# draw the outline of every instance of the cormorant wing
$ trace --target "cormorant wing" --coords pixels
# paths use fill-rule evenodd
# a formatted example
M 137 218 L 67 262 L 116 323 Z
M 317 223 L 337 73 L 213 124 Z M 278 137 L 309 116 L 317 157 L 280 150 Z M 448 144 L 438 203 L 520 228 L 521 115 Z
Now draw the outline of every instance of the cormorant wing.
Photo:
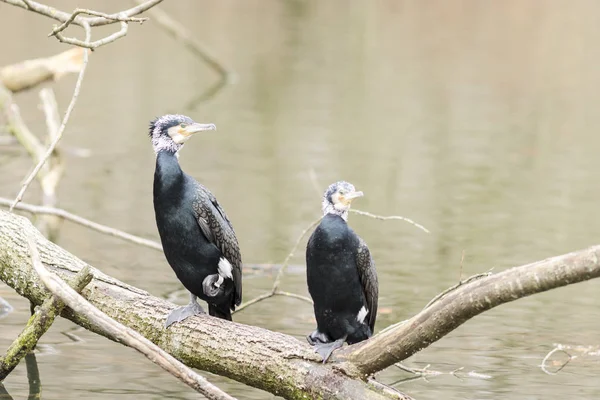
M 373 333 L 377 314 L 378 300 L 378 281 L 374 263 L 367 245 L 359 236 L 359 244 L 356 259 L 357 266 L 360 280 L 362 285 L 363 291 L 367 305 L 368 314 L 367 315 L 367 321 Z
M 193 205 L 193 209 L 195 216 L 202 231 L 208 240 L 219 248 L 223 255 L 232 264 L 232 274 L 235 291 L 234 305 L 240 305 L 242 296 L 242 267 L 241 256 L 238 242 L 233 227 L 226 214 L 215 197 L 210 191 L 200 184 L 196 182 L 196 193 Z

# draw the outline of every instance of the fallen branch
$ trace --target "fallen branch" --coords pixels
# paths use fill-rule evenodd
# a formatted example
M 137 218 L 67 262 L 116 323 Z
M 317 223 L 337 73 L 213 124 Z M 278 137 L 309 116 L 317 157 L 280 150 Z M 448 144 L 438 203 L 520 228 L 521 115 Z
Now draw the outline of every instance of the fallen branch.
M 45 334 L 52 324 L 57 316 L 61 313 L 65 305 L 57 296 L 51 296 L 45 300 L 41 307 L 36 310 L 29 320 L 25 328 L 13 342 L 9 347 L 4 357 L 0 358 L 0 381 L 4 380 L 28 353 L 32 352 L 41 337 Z M 86 285 L 92 280 L 92 274 L 89 267 L 83 267 L 75 276 L 70 284 L 75 292 L 81 292 Z
M 83 64 L 84 49 L 76 48 L 58 54 L 54 56 L 29 60 L 6 66 L 0 69 L 0 84 L 13 93 L 28 89 L 50 80 L 56 81 L 66 74 L 80 72 Z
M 205 315 L 190 318 L 165 330 L 164 321 L 175 305 L 103 274 L 92 268 L 94 278 L 82 294 L 93 306 L 118 322 L 136 331 L 190 367 L 204 370 L 228 377 L 288 399 L 323 398 L 345 400 L 378 400 L 392 398 L 371 389 L 363 380 L 341 373 L 335 365 L 321 363 L 318 356 L 308 345 L 291 336 L 256 327 L 222 320 Z M 41 259 L 45 266 L 62 279 L 68 279 L 87 264 L 41 236 L 26 218 L 0 210 L 0 279 L 12 287 L 21 295 L 39 305 L 48 296 L 37 281 L 37 275 L 31 266 L 28 247 L 28 237 L 34 236 Z M 86 317 L 78 313 L 65 309 L 62 315 L 87 329 L 107 337 L 112 337 L 103 327 L 93 323 Z
M 29 246 L 33 267 L 46 287 L 57 297 L 66 304 L 74 312 L 87 319 L 89 323 L 101 329 L 109 339 L 122 343 L 133 348 L 143 354 L 149 359 L 185 383 L 211 400 L 236 400 L 187 367 L 143 336 L 131 329 L 126 327 L 107 316 L 92 305 L 62 280 L 48 271 L 43 265 L 33 238 L 29 238 Z M 89 270 L 89 267 L 85 267 L 80 271 Z

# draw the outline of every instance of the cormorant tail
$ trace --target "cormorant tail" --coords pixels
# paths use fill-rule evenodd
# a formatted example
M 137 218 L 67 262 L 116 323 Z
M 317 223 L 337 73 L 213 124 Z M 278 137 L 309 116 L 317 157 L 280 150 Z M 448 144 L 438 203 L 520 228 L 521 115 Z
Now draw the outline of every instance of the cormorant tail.
M 230 309 L 228 307 L 224 309 L 216 305 L 210 304 L 208 304 L 209 308 L 209 315 L 230 321 L 232 321 L 232 317 Z

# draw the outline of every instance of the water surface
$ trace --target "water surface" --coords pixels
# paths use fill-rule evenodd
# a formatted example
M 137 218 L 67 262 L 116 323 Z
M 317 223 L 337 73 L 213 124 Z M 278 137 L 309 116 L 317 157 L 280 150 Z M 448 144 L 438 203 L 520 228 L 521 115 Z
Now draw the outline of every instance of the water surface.
M 355 207 L 384 215 L 405 215 L 430 228 L 429 236 L 405 223 L 351 215 L 350 223 L 369 244 L 382 282 L 377 330 L 417 313 L 434 295 L 464 277 L 491 269 L 496 271 L 599 243 L 600 221 L 597 217 L 600 129 L 600 49 L 600 3 L 594 1 L 488 2 L 469 0 L 453 2 L 252 0 L 228 1 L 166 1 L 164 7 L 237 73 L 237 81 L 190 111 L 186 106 L 216 82 L 215 73 L 152 23 L 131 27 L 127 38 L 93 52 L 79 100 L 62 142 L 63 148 L 90 148 L 90 158 L 78 158 L 67 152 L 68 169 L 58 191 L 61 208 L 147 238 L 157 238 L 151 196 L 154 160 L 146 129 L 149 119 L 167 112 L 183 112 L 200 121 L 217 123 L 218 132 L 193 139 L 181 153 L 182 167 L 214 192 L 234 223 L 246 263 L 281 263 L 302 230 L 320 214 L 320 196 L 309 171 L 314 170 L 319 191 L 335 180 L 347 179 L 366 194 Z M 420 399 L 599 398 L 600 358 L 580 357 L 555 376 L 544 375 L 538 365 L 554 343 L 598 345 L 600 284 L 592 281 L 524 299 L 482 314 L 407 361 L 406 365 L 448 372 L 459 368 L 491 376 L 487 379 L 447 376 L 398 384 L 398 388 Z M 71 322 L 60 319 L 42 340 L 38 359 L 44 399 L 193 399 L 198 395 L 133 351 L 84 331 L 75 332 L 85 341 L 74 343 L 61 332 L 74 328 Z M 108 274 L 162 297 L 181 287 L 161 254 L 64 222 L 59 244 Z M 1 65 L 56 53 L 68 48 L 47 37 L 52 21 L 0 3 Z M 259 304 L 235 316 L 236 320 L 302 337 L 314 328 L 311 306 L 293 299 L 277 298 Z M 0 150 L 0 194 L 12 198 L 31 165 L 25 153 L 10 146 Z M 8 287 L 0 283 L 0 295 L 16 309 L 1 321 L 0 350 L 6 347 L 27 321 L 29 305 Z M 39 134 L 46 130 L 36 90 L 16 96 L 29 126 Z M 210 380 L 240 399 L 271 399 L 272 395 L 208 374 Z M 282 289 L 307 295 L 303 266 L 303 243 Z M 29 393 L 24 364 L 6 380 L 6 389 L 17 399 Z M 244 294 L 247 300 L 271 286 L 272 275 L 245 277 Z M 70 75 L 53 86 L 63 112 L 69 100 L 76 77 Z M 55 0 L 52 5 L 69 11 L 77 6 L 109 11 L 106 2 Z M 377 376 L 390 384 L 409 375 L 393 368 Z M 34 187 L 26 194 L 26 202 L 39 203 L 39 190 Z M 95 38 L 113 28 L 94 31 Z

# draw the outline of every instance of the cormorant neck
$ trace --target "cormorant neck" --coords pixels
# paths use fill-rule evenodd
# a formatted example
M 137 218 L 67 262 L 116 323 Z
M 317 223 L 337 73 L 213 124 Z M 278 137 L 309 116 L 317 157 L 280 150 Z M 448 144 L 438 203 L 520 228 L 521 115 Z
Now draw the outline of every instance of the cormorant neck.
M 166 189 L 179 182 L 183 176 L 183 172 L 179 164 L 177 154 L 176 152 L 168 151 L 159 151 L 157 155 L 155 173 L 155 189 Z
M 328 202 L 326 204 L 324 201 L 323 208 L 323 215 L 326 216 L 330 214 L 340 216 L 343 220 L 347 222 L 348 216 L 349 208 L 341 209 L 343 210 L 338 209 L 332 204 Z

